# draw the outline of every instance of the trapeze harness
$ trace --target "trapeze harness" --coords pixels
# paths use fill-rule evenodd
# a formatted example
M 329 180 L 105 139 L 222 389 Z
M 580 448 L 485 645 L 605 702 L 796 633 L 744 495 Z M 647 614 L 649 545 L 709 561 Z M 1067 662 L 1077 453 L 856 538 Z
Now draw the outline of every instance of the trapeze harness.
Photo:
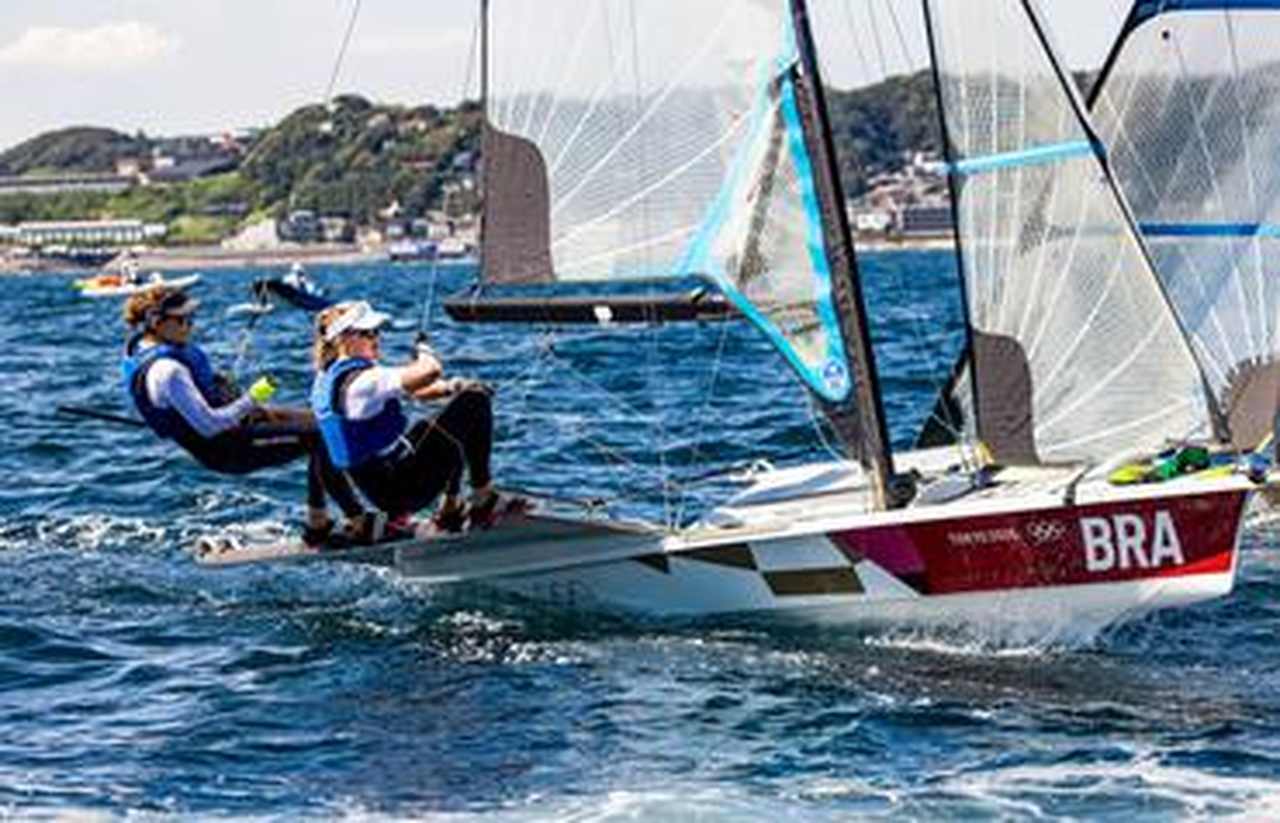
M 337 468 L 344 470 L 356 469 L 379 458 L 390 459 L 407 446 L 403 436 L 409 424 L 398 398 L 388 399 L 381 410 L 371 418 L 358 420 L 346 417 L 343 399 L 346 387 L 361 372 L 375 366 L 373 361 L 363 358 L 346 358 L 335 361 L 317 379 L 313 386 L 311 404 L 330 459 Z
M 313 384 L 311 404 L 331 462 L 347 472 L 369 501 L 390 514 L 412 513 L 430 504 L 440 493 L 457 494 L 464 469 L 469 474 L 473 488 L 488 484 L 492 420 L 488 395 L 480 391 L 460 393 L 433 419 L 416 421 L 410 428 L 399 398 L 389 397 L 380 411 L 368 419 L 349 419 L 344 408 L 347 386 L 362 372 L 377 365 L 364 358 L 348 358 L 334 362 Z
M 176 409 L 158 407 L 152 403 L 147 390 L 146 379 L 149 368 L 162 359 L 172 359 L 186 368 L 190 373 L 194 384 L 206 403 L 213 408 L 224 406 L 235 399 L 218 380 L 207 356 L 199 347 L 164 343 L 140 349 L 142 333 L 137 333 L 127 342 L 122 367 L 122 376 L 124 387 L 147 425 L 161 438 L 172 439 L 204 465 L 214 467 L 223 463 L 213 438 L 207 438 L 194 429 Z

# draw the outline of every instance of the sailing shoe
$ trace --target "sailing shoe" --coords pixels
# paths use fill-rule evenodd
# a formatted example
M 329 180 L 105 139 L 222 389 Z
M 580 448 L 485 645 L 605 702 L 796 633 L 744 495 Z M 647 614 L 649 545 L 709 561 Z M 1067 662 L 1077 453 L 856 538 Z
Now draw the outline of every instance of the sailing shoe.
M 334 525 L 331 520 L 325 522 L 321 525 L 304 525 L 302 536 L 302 541 L 308 548 L 318 548 L 323 546 L 329 541 L 334 529 Z
M 381 539 L 390 541 L 395 540 L 409 539 L 414 537 L 416 533 L 416 524 L 411 514 L 406 512 L 394 516 L 387 520 Z
M 375 543 L 382 539 L 387 525 L 387 515 L 382 511 L 365 512 L 347 520 L 344 531 L 345 535 L 352 545 L 367 545 Z
M 441 505 L 431 518 L 432 525 L 436 531 L 444 533 L 458 533 L 462 531 L 467 522 L 467 507 L 461 503 L 451 506 Z
M 470 530 L 483 530 L 491 528 L 494 524 L 504 517 L 511 515 L 527 513 L 533 507 L 527 499 L 520 497 L 503 495 L 493 491 L 484 499 L 471 505 L 467 514 Z

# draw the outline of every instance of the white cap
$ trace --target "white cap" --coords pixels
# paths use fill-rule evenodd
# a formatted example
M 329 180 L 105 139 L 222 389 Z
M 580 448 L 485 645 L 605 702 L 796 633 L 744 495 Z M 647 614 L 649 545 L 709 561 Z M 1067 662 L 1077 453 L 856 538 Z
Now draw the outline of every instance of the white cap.
M 335 340 L 343 334 L 352 331 L 366 331 L 378 329 L 391 319 L 390 315 L 377 311 L 366 301 L 355 301 L 345 305 L 343 312 L 336 317 L 328 326 L 324 335 L 325 340 L 331 342 Z

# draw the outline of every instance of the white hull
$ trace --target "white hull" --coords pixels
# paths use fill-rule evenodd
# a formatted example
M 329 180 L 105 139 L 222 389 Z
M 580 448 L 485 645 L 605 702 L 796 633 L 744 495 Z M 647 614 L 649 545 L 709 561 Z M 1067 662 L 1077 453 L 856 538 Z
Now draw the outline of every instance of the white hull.
M 1080 484 L 1075 505 L 1063 505 L 1062 493 L 1070 471 L 1024 470 L 1025 482 L 1009 479 L 997 494 L 980 491 L 950 503 L 863 514 L 862 488 L 837 466 L 776 473 L 738 498 L 749 503 L 718 512 L 727 525 L 676 534 L 611 534 L 598 528 L 538 537 L 533 527 L 517 545 L 496 538 L 459 541 L 457 549 L 424 543 L 396 550 L 394 566 L 405 578 L 437 587 L 463 602 L 507 595 L 564 610 L 639 615 L 663 619 L 752 618 L 830 626 L 954 627 L 1003 638 L 1078 638 L 1158 609 L 1183 606 L 1228 594 L 1234 585 L 1243 512 L 1252 488 L 1243 478 L 1187 479 L 1149 486 L 1112 487 L 1098 480 Z M 1121 531 L 1104 540 L 1101 531 L 1115 521 Z M 903 564 L 904 547 L 920 568 Z
M 751 585 L 726 585 L 726 580 L 689 577 L 659 591 L 618 564 L 569 572 L 504 577 L 482 584 L 454 584 L 457 588 L 442 593 L 455 604 L 483 607 L 507 596 L 560 611 L 644 616 L 658 620 L 740 619 L 745 622 L 779 625 L 808 625 L 831 629 L 957 631 L 967 636 L 1010 642 L 1081 642 L 1106 629 L 1162 609 L 1182 607 L 1228 595 L 1234 587 L 1234 566 L 1231 572 L 1155 580 L 1092 584 L 952 595 L 916 596 L 893 593 L 813 596 L 783 601 Z
M 127 296 L 159 286 L 166 286 L 174 288 L 185 288 L 193 285 L 200 280 L 201 275 L 196 274 L 177 278 L 169 279 L 150 280 L 139 284 L 105 286 L 96 286 L 91 283 L 77 286 L 83 296 L 97 298 Z

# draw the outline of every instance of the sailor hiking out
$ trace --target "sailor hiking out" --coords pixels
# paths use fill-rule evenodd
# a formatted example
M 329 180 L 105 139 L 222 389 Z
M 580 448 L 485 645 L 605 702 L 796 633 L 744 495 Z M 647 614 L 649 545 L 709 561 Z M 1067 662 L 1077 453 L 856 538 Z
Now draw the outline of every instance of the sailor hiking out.
M 407 530 L 411 515 L 445 495 L 432 520 L 437 528 L 444 531 L 489 527 L 497 512 L 519 502 L 504 499 L 493 489 L 490 469 L 493 417 L 489 392 L 479 383 L 461 378 L 444 379 L 442 364 L 430 348 L 421 343 L 412 362 L 398 367 L 380 365 L 380 329 L 390 318 L 363 301 L 338 303 L 317 315 L 313 357 L 317 373 L 310 400 L 332 463 L 347 472 L 370 502 L 390 516 L 393 530 Z M 410 424 L 403 403 L 407 400 L 449 400 L 439 415 Z M 461 499 L 461 481 L 465 470 L 473 490 L 468 503 Z
M 226 377 L 215 372 L 205 351 L 190 341 L 197 301 L 178 288 L 157 286 L 132 295 L 123 308 L 124 321 L 133 331 L 126 344 L 122 366 L 123 385 L 146 424 L 160 437 L 174 441 L 208 469 L 225 474 L 246 474 L 264 468 L 286 464 L 304 456 L 308 458 L 307 528 L 303 538 L 309 542 L 321 542 L 332 528 L 325 503 L 327 490 L 346 516 L 355 518 L 362 513 L 362 506 L 346 478 L 330 464 L 311 413 L 306 409 L 266 406 L 276 388 L 267 378 L 261 378 L 243 394 Z

